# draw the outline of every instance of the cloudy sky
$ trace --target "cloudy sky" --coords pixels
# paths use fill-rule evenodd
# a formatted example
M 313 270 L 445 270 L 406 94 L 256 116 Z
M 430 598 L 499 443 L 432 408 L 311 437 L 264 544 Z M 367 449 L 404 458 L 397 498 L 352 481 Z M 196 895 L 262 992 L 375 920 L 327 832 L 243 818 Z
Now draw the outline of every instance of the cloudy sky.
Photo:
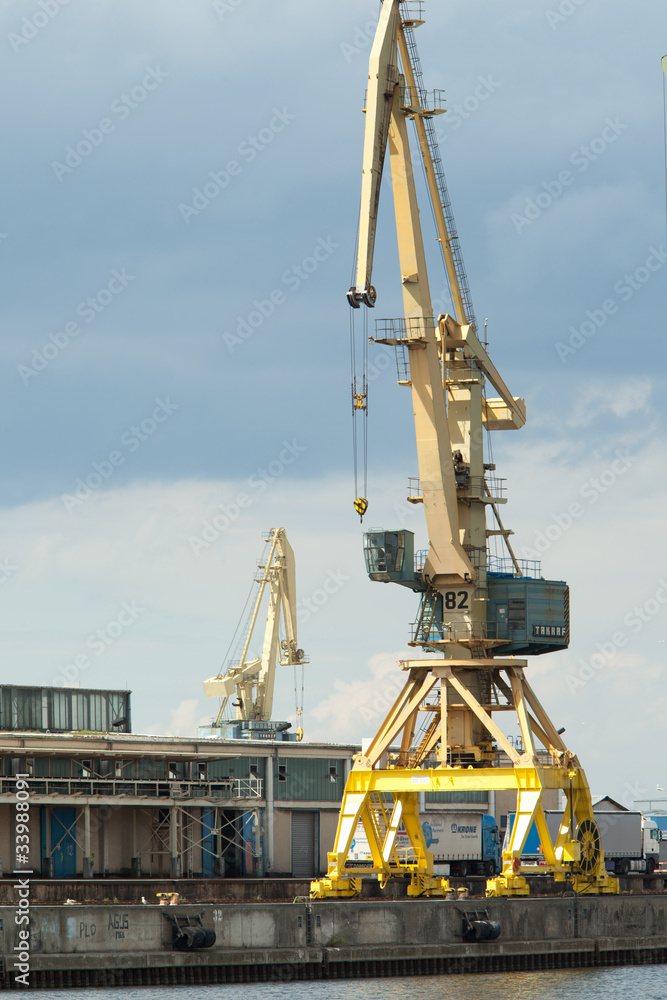
M 191 734 L 218 709 L 204 698 L 201 681 L 218 671 L 243 607 L 265 531 L 283 524 L 296 552 L 301 615 L 300 643 L 308 653 L 305 732 L 310 739 L 357 741 L 372 734 L 392 693 L 415 607 L 411 592 L 372 584 L 365 577 L 352 477 L 347 303 L 358 211 L 366 65 L 378 3 L 244 0 L 0 0 L 3 88 L 0 237 L 3 324 L 0 578 L 3 609 L 3 682 L 132 688 L 135 731 Z M 665 382 L 665 182 L 662 57 L 667 49 L 667 10 L 652 1 L 592 0 L 430 0 L 418 38 L 427 87 L 444 89 L 449 110 L 436 124 L 478 319 L 488 317 L 491 355 L 514 393 L 528 400 L 528 425 L 495 437 L 494 456 L 511 498 L 503 513 L 520 554 L 542 557 L 544 575 L 572 585 L 571 650 L 532 661 L 529 676 L 587 770 L 594 791 L 639 800 L 665 782 L 667 616 Z M 410 399 L 377 349 L 369 401 L 369 525 L 410 527 L 426 545 L 421 511 L 405 507 L 405 484 L 416 469 Z M 401 299 L 391 201 L 384 197 L 376 258 L 377 318 L 400 315 Z M 275 716 L 294 717 L 293 679 L 281 674 Z M 449 308 L 443 272 L 432 250 L 431 290 L 439 308 Z M 326 585 L 330 595 L 318 609 L 311 601 Z

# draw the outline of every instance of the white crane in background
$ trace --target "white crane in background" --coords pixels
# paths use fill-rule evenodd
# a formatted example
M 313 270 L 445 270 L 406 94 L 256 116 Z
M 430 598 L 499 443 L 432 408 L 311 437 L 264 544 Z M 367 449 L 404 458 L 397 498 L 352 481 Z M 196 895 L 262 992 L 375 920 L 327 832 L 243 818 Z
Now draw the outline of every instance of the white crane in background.
M 296 620 L 295 559 L 284 528 L 272 529 L 266 538 L 268 551 L 259 567 L 262 574 L 255 582 L 259 584 L 238 664 L 203 682 L 207 697 L 219 697 L 223 699 L 215 725 L 220 726 L 227 703 L 235 695 L 236 720 L 270 722 L 272 716 L 276 669 L 277 665 L 298 667 L 308 662 L 303 650 L 298 648 Z M 265 590 L 269 590 L 268 612 L 265 626 L 261 656 L 248 657 Z M 302 720 L 303 702 L 297 698 L 296 736 L 299 741 L 303 736 Z M 282 619 L 284 638 L 279 638 Z

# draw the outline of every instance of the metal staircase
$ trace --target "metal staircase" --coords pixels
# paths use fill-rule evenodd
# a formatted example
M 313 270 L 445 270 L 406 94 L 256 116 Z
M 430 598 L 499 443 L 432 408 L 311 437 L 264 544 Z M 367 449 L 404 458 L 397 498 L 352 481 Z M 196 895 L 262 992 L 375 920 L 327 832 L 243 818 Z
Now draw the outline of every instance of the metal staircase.
M 423 594 L 420 604 L 418 621 L 413 626 L 413 643 L 423 643 L 433 639 L 440 638 L 441 624 L 437 620 L 438 603 L 440 595 L 438 591 L 431 587 Z

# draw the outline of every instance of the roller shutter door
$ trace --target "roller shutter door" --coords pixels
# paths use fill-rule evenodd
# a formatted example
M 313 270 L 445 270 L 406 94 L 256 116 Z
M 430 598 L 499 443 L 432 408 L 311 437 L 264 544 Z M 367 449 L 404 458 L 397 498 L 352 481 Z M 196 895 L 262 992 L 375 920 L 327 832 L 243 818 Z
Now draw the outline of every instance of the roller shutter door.
M 296 878 L 312 877 L 318 874 L 318 868 L 317 859 L 319 847 L 319 816 L 317 812 L 305 811 L 292 811 L 292 875 Z

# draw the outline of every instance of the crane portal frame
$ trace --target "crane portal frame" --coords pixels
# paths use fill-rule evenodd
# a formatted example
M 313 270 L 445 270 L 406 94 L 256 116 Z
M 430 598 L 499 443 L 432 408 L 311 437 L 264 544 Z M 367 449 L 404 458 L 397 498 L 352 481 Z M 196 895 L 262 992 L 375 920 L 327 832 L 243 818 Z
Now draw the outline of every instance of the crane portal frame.
M 570 752 L 525 677 L 526 661 L 494 655 L 494 647 L 502 644 L 487 631 L 487 537 L 502 534 L 516 569 L 521 574 L 496 508 L 505 498 L 494 494 L 485 477 L 483 430 L 520 429 L 526 418 L 525 402 L 511 394 L 476 334 L 475 321 L 443 176 L 439 176 L 425 122 L 440 111 L 424 92 L 412 30 L 415 23 L 402 13 L 401 0 L 383 0 L 369 65 L 356 284 L 347 292 L 351 307 L 374 307 L 377 298 L 372 271 L 380 187 L 387 148 L 390 160 L 405 318 L 378 323 L 382 335 L 374 339 L 407 352 L 413 404 L 421 490 L 409 500 L 423 504 L 430 545 L 422 573 L 423 591 L 420 618 L 411 643 L 439 656 L 402 662 L 406 684 L 367 750 L 357 756 L 345 788 L 333 851 L 328 854 L 328 876 L 311 884 L 312 897 L 353 896 L 360 891 L 362 875 L 374 874 L 383 886 L 391 876 L 410 876 L 409 895 L 444 895 L 447 881 L 435 876 L 419 818 L 419 792 L 516 789 L 517 813 L 499 876 L 487 882 L 487 895 L 529 894 L 520 858 L 533 821 L 539 832 L 547 871 L 558 881 L 570 879 L 576 892 L 618 892 L 618 880 L 607 874 L 587 780 L 575 755 Z M 407 123 L 414 120 L 456 315 L 433 316 Z M 545 789 L 562 789 L 567 805 L 556 841 L 550 837 L 541 800 Z M 492 718 L 495 711 L 515 712 L 525 749 L 519 754 Z M 372 860 L 350 863 L 349 851 L 359 823 L 363 824 Z M 426 620 L 438 600 L 446 602 L 446 622 L 437 638 Z M 396 835 L 403 828 L 412 848 L 406 855 L 396 849 Z M 511 767 L 492 767 L 497 747 L 507 754 Z M 486 530 L 486 506 L 492 506 L 500 530 Z M 547 750 L 548 765 L 537 756 L 536 740 Z M 486 381 L 494 387 L 499 398 L 485 399 Z M 465 473 L 465 489 L 457 481 L 457 470 Z

